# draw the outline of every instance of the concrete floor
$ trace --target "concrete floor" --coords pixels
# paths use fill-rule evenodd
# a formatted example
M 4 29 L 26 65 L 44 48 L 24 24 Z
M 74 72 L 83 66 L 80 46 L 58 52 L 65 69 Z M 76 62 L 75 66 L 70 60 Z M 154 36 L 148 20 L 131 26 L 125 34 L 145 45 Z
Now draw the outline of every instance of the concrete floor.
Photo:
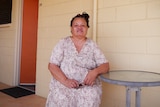
M 18 98 L 14 98 L 8 95 L 1 92 L 0 93 L 0 107 L 45 107 L 46 98 L 41 97 L 36 95 L 31 95 L 23 97 Z M 3 89 L 11 87 L 2 83 L 0 83 L 0 90 Z

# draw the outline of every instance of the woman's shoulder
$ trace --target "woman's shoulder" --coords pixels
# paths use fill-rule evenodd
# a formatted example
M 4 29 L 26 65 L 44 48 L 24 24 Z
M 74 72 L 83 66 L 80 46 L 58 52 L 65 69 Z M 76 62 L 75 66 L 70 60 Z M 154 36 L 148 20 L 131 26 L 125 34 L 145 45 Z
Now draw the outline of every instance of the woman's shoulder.
M 59 43 L 61 43 L 66 42 L 70 40 L 70 36 L 68 36 L 66 37 L 60 38 Z
M 66 41 L 70 40 L 70 36 L 68 36 L 61 38 L 60 41 Z
M 90 38 L 87 38 L 87 42 L 88 44 L 93 46 L 97 46 L 97 43 Z
M 69 42 L 70 44 L 70 36 L 65 37 L 61 38 L 57 44 L 57 45 L 62 46 L 66 46 Z

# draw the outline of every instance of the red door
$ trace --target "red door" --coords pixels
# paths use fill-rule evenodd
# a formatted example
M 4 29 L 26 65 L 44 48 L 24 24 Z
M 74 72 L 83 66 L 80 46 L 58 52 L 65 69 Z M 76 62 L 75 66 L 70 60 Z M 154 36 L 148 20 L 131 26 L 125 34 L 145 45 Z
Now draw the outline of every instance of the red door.
M 24 0 L 23 9 L 23 15 L 22 32 L 22 41 L 21 56 L 21 60 L 20 77 L 20 84 L 24 84 L 28 83 L 30 84 L 35 83 L 36 78 L 36 61 L 37 43 L 37 35 L 38 17 L 38 0 Z

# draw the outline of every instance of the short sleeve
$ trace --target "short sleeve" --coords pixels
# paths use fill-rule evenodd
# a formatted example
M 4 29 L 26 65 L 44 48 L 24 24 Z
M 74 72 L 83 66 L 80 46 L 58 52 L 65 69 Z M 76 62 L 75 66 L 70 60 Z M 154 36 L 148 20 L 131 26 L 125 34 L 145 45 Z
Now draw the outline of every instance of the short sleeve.
M 63 51 L 63 49 L 64 39 L 63 39 L 59 41 L 54 48 L 51 55 L 50 60 L 50 61 L 48 62 L 53 63 L 57 65 L 60 66 L 60 64 L 64 56 Z
M 101 50 L 97 45 L 95 42 L 94 46 L 95 45 L 94 51 L 94 55 L 95 61 L 97 65 L 98 66 L 104 63 L 107 63 L 108 61 L 105 56 L 103 52 Z

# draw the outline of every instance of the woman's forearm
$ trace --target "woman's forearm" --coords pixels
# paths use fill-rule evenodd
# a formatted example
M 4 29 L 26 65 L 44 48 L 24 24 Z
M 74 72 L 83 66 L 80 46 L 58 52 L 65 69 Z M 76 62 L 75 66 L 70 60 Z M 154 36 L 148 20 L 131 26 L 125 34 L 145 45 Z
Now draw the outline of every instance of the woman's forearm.
M 61 70 L 62 69 L 58 68 L 60 67 L 54 64 L 50 63 L 48 64 L 48 68 L 52 75 L 55 79 L 62 83 L 66 81 L 67 77 L 65 75 Z
M 49 63 L 48 68 L 50 71 L 53 77 L 62 84 L 69 88 L 75 88 L 79 87 L 79 85 L 78 81 L 75 81 L 77 80 L 67 78 L 65 74 L 63 73 L 59 67 L 60 66 L 58 66 L 54 64 Z
M 99 75 L 105 73 L 109 71 L 109 63 L 106 63 L 102 64 L 98 67 L 93 70 L 98 74 L 96 75 Z

